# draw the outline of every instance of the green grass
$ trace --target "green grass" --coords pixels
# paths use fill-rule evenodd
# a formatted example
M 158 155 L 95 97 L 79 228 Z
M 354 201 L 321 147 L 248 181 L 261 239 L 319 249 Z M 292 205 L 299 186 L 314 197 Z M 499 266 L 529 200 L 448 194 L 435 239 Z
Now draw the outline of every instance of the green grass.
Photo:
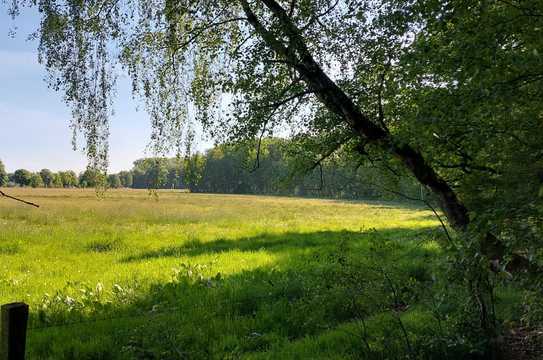
M 454 321 L 435 316 L 435 306 L 450 306 L 449 313 L 454 314 L 457 306 L 446 298 L 439 302 L 435 279 L 440 270 L 436 261 L 441 249 L 442 231 L 429 211 L 411 206 L 380 202 L 352 202 L 274 197 L 190 194 L 178 192 L 161 192 L 159 202 L 142 190 L 108 191 L 104 199 L 98 199 L 93 191 L 9 189 L 10 194 L 41 204 L 39 210 L 0 198 L 0 303 L 23 301 L 31 306 L 31 318 L 28 342 L 29 358 L 50 359 L 174 359 L 241 358 L 272 359 L 285 358 L 316 359 L 432 357 L 432 353 L 452 358 L 465 349 L 462 344 L 447 344 Z

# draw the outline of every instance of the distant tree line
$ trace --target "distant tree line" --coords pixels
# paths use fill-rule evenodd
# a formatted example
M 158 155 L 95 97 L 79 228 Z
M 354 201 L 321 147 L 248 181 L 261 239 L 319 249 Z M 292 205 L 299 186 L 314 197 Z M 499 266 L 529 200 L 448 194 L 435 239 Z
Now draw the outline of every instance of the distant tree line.
M 226 144 L 218 145 L 202 153 L 197 153 L 187 157 L 162 158 L 160 157 L 137 159 L 131 170 L 107 175 L 93 169 L 88 169 L 78 175 L 70 170 L 55 173 L 45 168 L 36 174 L 22 168 L 8 175 L 0 161 L 0 186 L 13 186 L 61 188 L 89 188 L 103 186 L 111 188 L 160 189 L 187 189 L 193 192 L 243 194 L 289 195 L 355 199 L 364 198 L 397 198 L 399 193 L 417 197 L 420 195 L 420 188 L 414 180 L 406 176 L 391 177 L 387 170 L 366 164 L 357 164 L 343 154 L 337 154 L 325 159 L 304 158 L 304 154 L 299 152 L 295 141 L 276 138 L 261 139 L 260 144 L 248 143 L 242 145 Z
M 79 176 L 72 170 L 53 172 L 48 169 L 43 169 L 38 172 L 32 172 L 25 169 L 19 169 L 12 173 L 7 173 L 2 162 L 0 160 L 0 186 L 7 186 L 11 187 L 15 186 L 36 188 L 40 187 L 57 188 L 68 188 L 79 187 L 81 176 Z

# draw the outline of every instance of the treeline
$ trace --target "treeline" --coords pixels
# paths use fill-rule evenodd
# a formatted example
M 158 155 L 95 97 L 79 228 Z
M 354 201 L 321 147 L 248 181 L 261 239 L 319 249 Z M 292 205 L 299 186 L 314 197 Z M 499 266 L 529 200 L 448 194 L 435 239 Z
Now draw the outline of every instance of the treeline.
M 25 169 L 19 169 L 12 173 L 7 173 L 4 166 L 0 160 L 0 186 L 15 187 L 13 186 L 40 188 L 38 187 L 60 188 L 88 187 L 85 179 L 88 177 L 87 171 L 79 175 L 78 175 L 72 170 L 53 172 L 48 169 L 43 169 L 38 172 L 32 172 Z
M 392 177 L 381 168 L 356 165 L 349 159 L 338 155 L 321 161 L 305 159 L 305 166 L 300 166 L 301 156 L 294 151 L 291 141 L 277 138 L 263 139 L 259 147 L 254 144 L 236 145 L 228 144 L 218 145 L 203 153 L 197 153 L 188 157 L 166 158 L 147 158 L 135 160 L 132 170 L 106 175 L 90 168 L 78 175 L 72 171 L 65 171 L 54 173 L 47 169 L 34 173 L 21 169 L 7 175 L 0 162 L 0 186 L 20 186 L 64 188 L 78 187 L 82 188 L 103 186 L 113 188 L 158 189 L 187 189 L 194 192 L 237 194 L 257 194 L 307 196 L 356 199 L 367 198 L 396 198 L 398 193 L 407 194 L 418 197 L 420 190 L 416 182 L 407 177 Z
M 54 172 L 48 169 L 43 169 L 38 172 L 32 172 L 25 169 L 19 169 L 12 173 L 7 173 L 3 164 L 0 159 L 0 186 L 13 187 L 52 188 L 88 188 L 100 186 L 105 186 L 111 188 L 131 187 L 131 172 L 125 171 L 118 174 L 112 174 L 107 176 L 97 171 L 90 169 L 78 174 L 71 170 Z

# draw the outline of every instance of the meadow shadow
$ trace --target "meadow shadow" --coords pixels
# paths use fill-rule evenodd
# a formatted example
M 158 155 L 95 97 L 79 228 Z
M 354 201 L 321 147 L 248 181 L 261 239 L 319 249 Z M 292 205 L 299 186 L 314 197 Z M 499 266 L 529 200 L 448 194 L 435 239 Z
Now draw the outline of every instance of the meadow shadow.
M 353 231 L 322 231 L 306 233 L 290 232 L 279 234 L 270 234 L 266 233 L 251 237 L 245 237 L 238 239 L 228 239 L 222 238 L 204 242 L 196 239 L 177 246 L 169 246 L 124 257 L 120 262 L 136 262 L 166 257 L 195 256 L 233 251 L 252 252 L 263 250 L 271 252 L 292 252 L 298 249 L 312 249 L 320 247 L 334 247 L 340 242 L 350 245 L 361 243 L 366 240 L 377 237 L 381 239 L 412 240 L 422 235 L 439 237 L 440 227 L 425 227 L 416 229 L 408 228 L 395 228 L 375 230 Z
M 58 305 L 60 326 L 37 333 L 30 340 L 34 356 L 54 355 L 54 339 L 62 339 L 66 344 L 63 351 L 80 348 L 82 341 L 88 358 L 114 358 L 119 350 L 116 344 L 122 344 L 125 354 L 134 358 L 188 358 L 203 359 L 226 355 L 236 358 L 242 354 L 266 352 L 307 337 L 314 339 L 306 345 L 308 349 L 317 349 L 321 336 L 366 317 L 367 325 L 375 334 L 370 335 L 342 333 L 341 329 L 335 334 L 345 343 L 334 350 L 340 352 L 345 349 L 360 356 L 402 354 L 405 350 L 400 329 L 391 312 L 381 310 L 391 305 L 390 291 L 382 274 L 375 270 L 375 263 L 388 268 L 393 281 L 403 285 L 409 278 L 416 278 L 422 283 L 430 281 L 431 261 L 435 249 L 416 246 L 422 240 L 427 239 L 437 230 L 433 227 L 416 229 L 394 228 L 375 231 L 324 231 L 305 233 L 266 234 L 233 240 L 223 239 L 207 242 L 194 241 L 179 246 L 144 252 L 121 261 L 133 262 L 183 255 L 193 256 L 239 250 L 245 252 L 264 250 L 289 255 L 276 257 L 274 263 L 224 276 L 216 272 L 212 265 L 183 264 L 170 281 L 152 283 L 135 298 L 129 284 L 116 287 L 112 290 L 118 300 L 105 305 L 86 300 L 90 309 L 69 310 L 61 295 Z M 372 247 L 379 243 L 404 244 L 373 253 Z M 406 323 L 407 332 L 418 332 L 417 324 Z M 373 348 L 369 351 L 360 339 L 365 335 Z M 63 328 L 62 322 L 73 322 L 72 318 L 82 323 Z M 42 325 L 41 317 L 32 316 L 32 324 Z M 73 353 L 64 353 L 68 358 Z

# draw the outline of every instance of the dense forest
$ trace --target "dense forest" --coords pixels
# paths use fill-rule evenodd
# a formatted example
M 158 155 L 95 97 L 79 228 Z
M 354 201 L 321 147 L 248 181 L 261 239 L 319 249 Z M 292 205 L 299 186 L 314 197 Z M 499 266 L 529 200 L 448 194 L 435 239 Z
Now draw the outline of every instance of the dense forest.
M 185 157 L 155 157 L 136 160 L 132 169 L 109 174 L 90 168 L 78 174 L 72 170 L 53 172 L 47 168 L 35 173 L 21 168 L 9 174 L 0 164 L 0 185 L 8 186 L 62 188 L 91 188 L 184 189 L 193 192 L 236 194 L 256 194 L 302 196 L 350 199 L 393 199 L 405 197 L 416 198 L 423 196 L 420 186 L 412 179 L 406 176 L 390 177 L 386 169 L 371 165 L 354 163 L 345 154 L 337 153 L 309 167 L 300 166 L 300 155 L 293 141 L 277 138 L 261 139 L 260 144 L 251 143 L 218 145 L 204 152 Z

